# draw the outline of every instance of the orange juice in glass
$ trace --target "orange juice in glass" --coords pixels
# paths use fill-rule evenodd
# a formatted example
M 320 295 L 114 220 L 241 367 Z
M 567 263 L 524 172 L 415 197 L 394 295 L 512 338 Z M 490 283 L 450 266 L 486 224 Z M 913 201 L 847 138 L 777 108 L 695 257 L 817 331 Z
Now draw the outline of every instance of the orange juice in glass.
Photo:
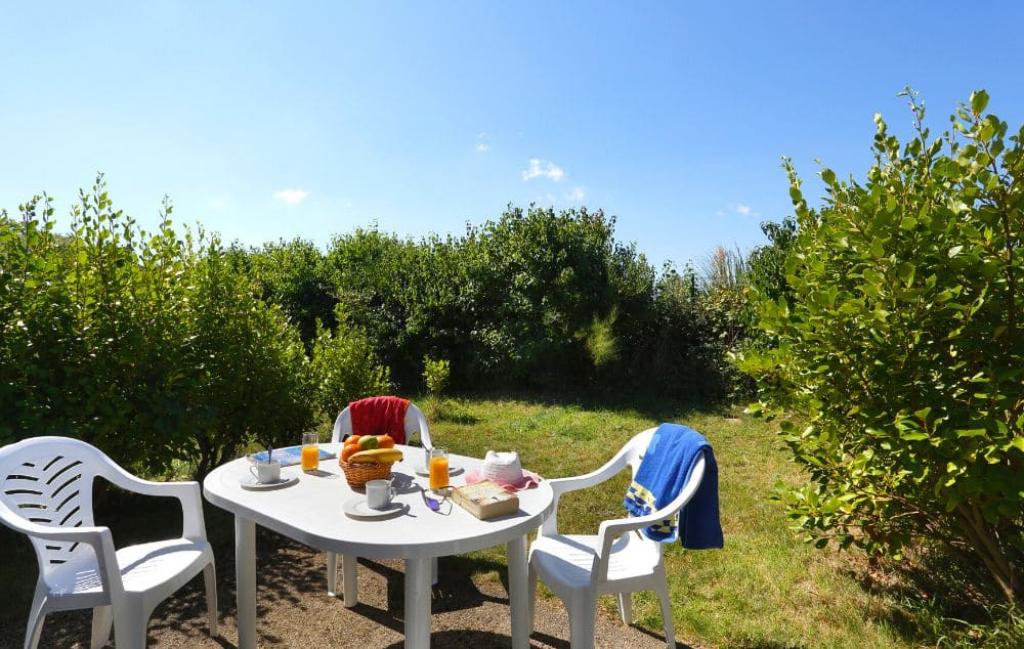
M 442 490 L 449 486 L 449 460 L 447 450 L 440 448 L 434 448 L 430 450 L 429 467 L 429 486 L 431 490 L 436 491 Z
M 319 437 L 317 433 L 304 433 L 302 437 L 301 460 L 301 469 L 304 471 L 314 471 L 318 469 L 319 463 Z

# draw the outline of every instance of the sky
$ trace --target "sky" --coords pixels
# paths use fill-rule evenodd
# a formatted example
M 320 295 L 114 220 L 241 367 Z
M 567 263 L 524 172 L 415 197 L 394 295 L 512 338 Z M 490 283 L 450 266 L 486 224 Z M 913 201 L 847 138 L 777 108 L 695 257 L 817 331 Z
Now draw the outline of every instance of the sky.
M 617 217 L 617 238 L 636 243 L 655 265 L 703 261 L 717 244 L 746 250 L 765 241 L 758 224 L 792 212 L 780 156 L 791 156 L 806 181 L 812 203 L 821 195 L 818 160 L 844 175 L 863 176 L 871 161 L 872 115 L 880 111 L 897 133 L 909 133 L 911 118 L 897 92 L 909 83 L 922 94 L 935 130 L 946 129 L 948 114 L 977 87 L 990 91 L 990 109 L 1016 129 L 1024 120 L 1024 51 L 1019 40 L 1024 8 L 1021 2 L 577 2 L 151 2 L 29 3 L 0 0 L 0 207 L 14 213 L 19 203 L 44 190 L 54 197 L 58 215 L 66 215 L 78 192 L 103 171 L 114 202 L 148 228 L 155 224 L 162 196 L 173 198 L 176 223 L 200 224 L 228 240 L 251 244 L 300 237 L 326 245 L 333 235 L 369 226 L 411 237 L 464 232 L 465 225 L 499 217 L 507 204 L 598 208 Z

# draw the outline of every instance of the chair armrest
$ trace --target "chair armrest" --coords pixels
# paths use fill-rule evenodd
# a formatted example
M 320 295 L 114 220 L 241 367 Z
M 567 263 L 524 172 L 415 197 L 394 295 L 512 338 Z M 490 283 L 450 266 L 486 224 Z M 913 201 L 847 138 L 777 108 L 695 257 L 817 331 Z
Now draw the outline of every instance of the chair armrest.
M 644 516 L 622 518 L 604 521 L 599 526 L 598 539 L 596 547 L 597 553 L 595 560 L 595 576 L 600 581 L 606 580 L 608 561 L 613 543 L 624 534 L 634 530 L 638 530 L 672 517 L 679 513 L 680 509 L 692 499 L 703 477 L 706 459 L 702 456 L 697 461 L 687 482 L 673 501 L 664 507 Z
M 109 593 L 124 591 L 112 536 L 109 528 L 101 526 L 79 527 L 63 527 L 44 525 L 26 520 L 14 515 L 5 515 L 0 517 L 3 524 L 16 531 L 31 537 L 48 541 L 85 544 L 92 547 L 97 561 L 97 571 L 101 578 L 104 590 Z
M 626 459 L 629 448 L 625 446 L 610 460 L 598 469 L 586 474 L 572 477 L 549 479 L 548 484 L 553 492 L 553 513 L 543 522 L 539 533 L 548 536 L 557 534 L 557 509 L 560 497 L 562 494 L 592 487 L 604 482 L 616 475 L 628 465 Z
M 104 476 L 112 483 L 126 490 L 143 495 L 157 497 L 174 497 L 178 499 L 181 505 L 183 517 L 183 527 L 182 536 L 187 539 L 198 540 L 206 540 L 206 535 L 202 502 L 202 495 L 199 483 L 195 482 L 159 482 L 140 479 L 115 465 L 117 470 Z

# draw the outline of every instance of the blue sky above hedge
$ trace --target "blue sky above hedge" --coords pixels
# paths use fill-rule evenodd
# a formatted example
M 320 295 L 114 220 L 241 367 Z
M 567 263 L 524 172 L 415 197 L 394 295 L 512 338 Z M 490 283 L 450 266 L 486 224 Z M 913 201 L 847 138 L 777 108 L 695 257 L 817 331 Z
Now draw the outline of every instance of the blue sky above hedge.
M 842 174 L 862 174 L 868 165 L 873 113 L 882 112 L 897 132 L 906 134 L 911 120 L 896 92 L 908 82 L 923 92 L 935 127 L 975 88 L 986 87 L 992 96 L 991 109 L 1015 126 L 1024 120 L 1019 33 L 1024 7 L 1020 3 L 884 2 L 833 3 L 777 2 L 721 3 L 303 3 L 167 3 L 8 3 L 0 17 L 0 141 L 0 206 L 12 210 L 35 191 L 50 191 L 63 215 L 80 186 L 88 185 L 96 171 L 106 171 L 114 200 L 148 226 L 154 222 L 161 195 L 172 195 L 178 221 L 198 221 L 226 238 L 250 243 L 300 236 L 326 244 L 332 234 L 368 225 L 409 235 L 463 231 L 464 223 L 497 216 L 506 203 L 599 207 L 619 217 L 619 236 L 636 241 L 654 262 L 700 260 L 718 243 L 748 248 L 762 240 L 758 223 L 790 212 L 779 156 L 790 155 L 810 180 L 820 158 Z

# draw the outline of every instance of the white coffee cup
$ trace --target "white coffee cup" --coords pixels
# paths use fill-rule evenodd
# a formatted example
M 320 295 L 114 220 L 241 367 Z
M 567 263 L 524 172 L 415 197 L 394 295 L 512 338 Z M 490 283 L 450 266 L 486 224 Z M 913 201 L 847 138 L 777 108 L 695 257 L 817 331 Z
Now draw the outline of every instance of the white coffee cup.
M 256 461 L 254 467 L 250 465 L 250 471 L 260 484 L 268 484 L 280 481 L 281 465 L 278 460 L 271 460 L 269 461 Z
M 365 486 L 367 505 L 370 509 L 380 510 L 388 508 L 396 495 L 396 491 L 389 480 L 380 479 L 368 481 Z

